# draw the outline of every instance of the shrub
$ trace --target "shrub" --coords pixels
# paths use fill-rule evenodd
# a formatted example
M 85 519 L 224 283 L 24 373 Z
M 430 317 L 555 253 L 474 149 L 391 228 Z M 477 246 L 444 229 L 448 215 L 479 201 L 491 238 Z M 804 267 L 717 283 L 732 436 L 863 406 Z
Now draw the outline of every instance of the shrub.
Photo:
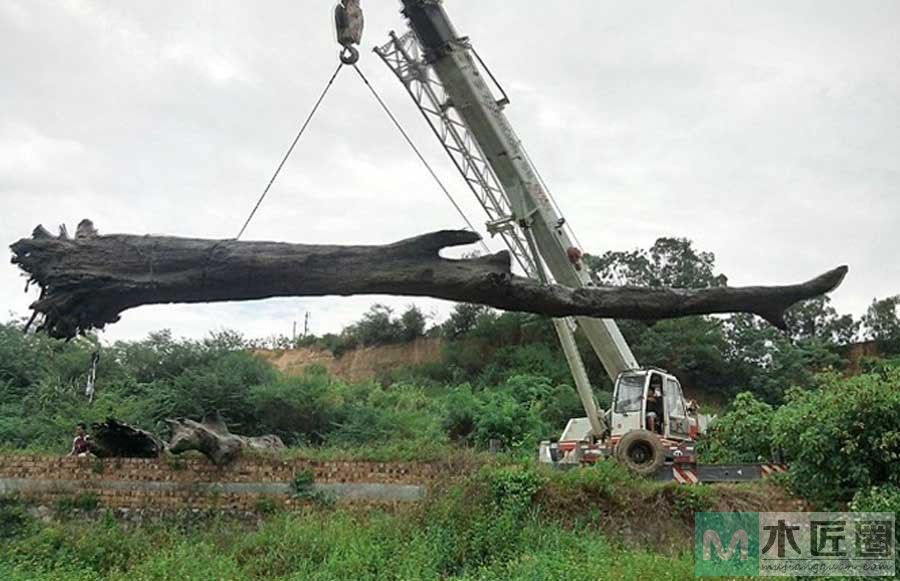
M 481 402 L 474 394 L 470 385 L 466 384 L 452 389 L 446 397 L 444 415 L 442 421 L 442 429 L 452 441 L 463 442 L 469 440 L 476 428 L 478 419 L 481 413 Z
M 517 401 L 508 391 L 488 392 L 484 397 L 484 403 L 481 412 L 476 421 L 476 428 L 474 432 L 474 439 L 478 444 L 487 447 L 491 440 L 499 440 L 502 445 L 507 448 L 516 449 L 534 445 L 549 429 L 540 419 L 539 415 L 533 410 Z
M 294 478 L 291 483 L 291 486 L 295 494 L 299 494 L 303 492 L 308 491 L 315 480 L 315 473 L 311 470 L 304 470 L 295 474 Z
M 447 320 L 441 327 L 443 335 L 450 339 L 456 339 L 467 335 L 475 329 L 480 319 L 488 318 L 492 318 L 490 307 L 467 303 L 458 303 L 454 307 Z
M 332 426 L 339 404 L 333 392 L 340 390 L 327 375 L 309 371 L 300 377 L 283 377 L 273 382 L 255 387 L 250 392 L 250 402 L 258 419 L 256 430 L 260 433 L 275 433 L 288 445 L 303 443 L 321 443 Z
M 857 490 L 880 485 L 900 485 L 900 369 L 894 369 L 883 375 L 863 375 L 848 379 L 835 375 L 821 376 L 819 388 L 809 391 L 792 390 L 788 395 L 788 402 L 775 413 L 773 424 L 774 444 L 783 450 L 791 467 L 787 479 L 796 491 L 810 498 L 827 502 L 850 499 Z
M 29 519 L 24 506 L 17 498 L 10 496 L 0 496 L 0 539 L 14 537 L 24 530 L 28 523 Z
M 486 469 L 482 477 L 486 478 L 492 493 L 492 498 L 495 506 L 503 510 L 523 511 L 531 507 L 534 498 L 544 483 L 544 479 L 537 471 L 530 467 L 520 466 L 514 466 L 491 469 Z
M 265 497 L 257 500 L 254 507 L 256 512 L 263 515 L 271 515 L 277 513 L 280 506 L 271 498 Z
M 856 512 L 881 512 L 894 513 L 896 521 L 900 521 L 900 487 L 892 485 L 883 485 L 860 490 L 855 494 L 849 506 L 850 510 Z M 898 542 L 900 542 L 900 531 L 895 527 L 895 536 Z
M 698 452 L 705 463 L 750 463 L 772 459 L 772 424 L 774 416 L 774 407 L 759 400 L 751 393 L 745 392 L 737 395 L 727 414 L 715 420 L 708 434 L 704 435 L 698 443 Z

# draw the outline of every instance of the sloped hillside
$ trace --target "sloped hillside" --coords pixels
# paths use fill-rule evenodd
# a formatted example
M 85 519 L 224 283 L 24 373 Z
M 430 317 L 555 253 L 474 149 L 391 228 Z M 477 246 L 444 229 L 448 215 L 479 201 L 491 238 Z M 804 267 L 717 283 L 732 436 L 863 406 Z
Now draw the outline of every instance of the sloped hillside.
M 272 364 L 283 373 L 294 376 L 302 375 L 307 368 L 314 365 L 324 367 L 332 376 L 351 382 L 357 382 L 373 379 L 387 372 L 405 367 L 409 367 L 430 363 L 442 362 L 444 339 L 421 337 L 412 341 L 403 343 L 358 348 L 348 351 L 337 357 L 330 350 L 320 347 L 304 347 L 288 350 L 257 350 L 256 354 Z

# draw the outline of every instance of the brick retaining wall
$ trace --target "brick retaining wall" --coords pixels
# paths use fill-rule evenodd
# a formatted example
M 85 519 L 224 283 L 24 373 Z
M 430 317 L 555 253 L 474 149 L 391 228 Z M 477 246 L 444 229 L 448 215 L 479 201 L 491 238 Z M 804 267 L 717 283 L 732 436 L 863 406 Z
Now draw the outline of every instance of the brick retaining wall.
M 387 503 L 415 500 L 425 497 L 428 489 L 446 470 L 441 465 L 422 463 L 336 462 L 258 457 L 241 458 L 225 468 L 216 467 L 204 458 L 114 459 L 14 456 L 0 456 L 0 494 L 15 493 L 25 500 L 46 505 L 88 494 L 95 496 L 103 508 L 164 510 L 211 509 L 251 512 L 257 509 L 263 500 L 284 506 L 295 504 L 291 485 L 297 473 L 314 473 L 313 489 L 344 501 Z

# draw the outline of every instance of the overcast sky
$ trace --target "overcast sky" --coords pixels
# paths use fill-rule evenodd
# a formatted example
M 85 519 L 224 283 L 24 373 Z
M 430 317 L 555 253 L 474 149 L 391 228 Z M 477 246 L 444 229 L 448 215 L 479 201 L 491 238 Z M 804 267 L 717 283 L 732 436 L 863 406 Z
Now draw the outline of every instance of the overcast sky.
M 900 2 L 871 0 L 616 2 L 605 0 L 445 0 L 460 33 L 469 36 L 513 99 L 507 112 L 588 252 L 649 246 L 659 236 L 683 236 L 715 254 L 732 285 L 795 282 L 845 262 L 852 272 L 832 298 L 837 309 L 859 315 L 874 298 L 900 293 Z M 9 244 L 42 223 L 50 227 L 91 217 L 101 232 L 157 233 L 210 238 L 234 236 L 337 62 L 329 0 L 246 1 L 0 0 L 0 239 Z M 461 221 L 355 76 L 345 70 L 244 238 L 317 243 L 386 243 L 435 229 L 462 226 Z M 314 333 L 335 331 L 358 318 L 376 299 L 402 308 L 410 298 L 331 297 L 232 304 L 145 307 L 128 312 L 102 335 L 108 340 L 141 337 L 151 330 L 168 327 L 177 335 L 201 337 L 211 330 L 233 328 L 255 337 L 291 332 L 291 323 L 309 310 Z M 367 22 L 361 65 L 478 226 L 482 214 L 398 81 L 369 49 L 386 41 L 388 30 L 406 30 L 397 1 L 362 0 Z M 22 315 L 35 294 L 24 295 L 24 278 L 9 264 L 0 267 L 0 309 Z M 416 303 L 442 316 L 448 304 L 417 299 Z

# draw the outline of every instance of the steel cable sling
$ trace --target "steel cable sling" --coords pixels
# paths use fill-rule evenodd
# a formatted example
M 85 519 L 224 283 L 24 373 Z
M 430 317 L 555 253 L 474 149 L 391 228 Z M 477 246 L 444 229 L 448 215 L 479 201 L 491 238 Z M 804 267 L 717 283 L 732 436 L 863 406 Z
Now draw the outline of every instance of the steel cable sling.
M 321 105 L 345 64 L 352 67 L 413 152 L 471 231 L 478 232 L 473 224 L 432 167 L 412 140 L 409 134 L 358 66 L 359 52 L 352 46 L 360 42 L 362 31 L 362 16 L 358 6 L 358 0 L 351 7 L 349 2 L 343 0 L 337 8 L 336 23 L 338 38 L 343 47 L 340 56 L 340 62 L 319 97 L 247 218 L 235 239 L 238 240 L 243 236 L 272 187 Z M 483 238 L 480 243 L 486 253 L 491 253 Z
M 324 89 L 287 151 L 246 220 L 235 240 L 239 240 L 245 232 L 247 228 L 265 199 L 284 166 L 315 115 L 345 63 L 341 62 L 336 69 Z

